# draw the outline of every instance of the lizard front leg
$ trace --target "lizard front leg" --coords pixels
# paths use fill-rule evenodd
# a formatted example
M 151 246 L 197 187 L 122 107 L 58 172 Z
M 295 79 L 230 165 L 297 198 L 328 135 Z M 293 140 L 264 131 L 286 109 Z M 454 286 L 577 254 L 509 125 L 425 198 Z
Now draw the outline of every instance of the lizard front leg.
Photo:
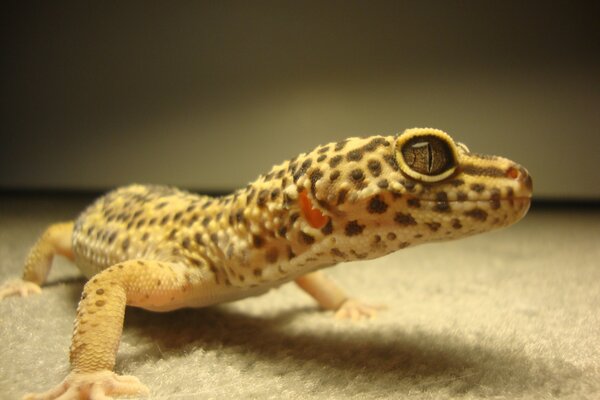
M 66 257 L 72 260 L 73 256 L 71 245 L 71 240 L 73 229 L 73 222 L 63 222 L 54 224 L 48 227 L 29 252 L 25 262 L 22 279 L 15 279 L 0 285 L 0 300 L 9 296 L 20 296 L 25 297 L 32 294 L 41 292 L 41 287 L 44 283 L 50 270 L 54 256 L 58 254 Z
M 98 274 L 86 283 L 77 311 L 70 353 L 71 372 L 60 385 L 44 393 L 27 395 L 25 399 L 105 399 L 107 395 L 147 394 L 148 390 L 137 378 L 129 376 L 120 376 L 113 372 L 117 352 L 122 330 L 126 304 L 152 309 L 159 309 L 181 299 L 181 295 L 192 286 L 185 265 L 147 260 L 131 260 L 114 265 Z
M 359 320 L 365 318 L 371 318 L 375 316 L 377 312 L 384 307 L 378 306 L 373 306 L 365 304 L 358 300 L 349 297 L 334 281 L 321 271 L 315 271 L 302 276 L 295 280 L 299 287 L 316 300 L 323 309 L 335 311 L 335 317 L 339 319 L 346 319 Z

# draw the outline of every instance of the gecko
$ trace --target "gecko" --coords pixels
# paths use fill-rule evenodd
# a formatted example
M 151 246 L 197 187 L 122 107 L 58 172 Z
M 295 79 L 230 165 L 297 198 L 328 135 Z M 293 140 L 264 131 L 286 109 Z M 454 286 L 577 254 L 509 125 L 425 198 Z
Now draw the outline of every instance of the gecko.
M 125 306 L 132 306 L 154 311 L 168 311 L 186 307 L 204 307 L 260 294 L 293 280 L 325 310 L 333 310 L 336 317 L 355 319 L 372 317 L 378 309 L 349 296 L 321 270 L 339 263 L 376 258 L 416 244 L 461 238 L 510 225 L 521 219 L 529 209 L 532 193 L 532 178 L 524 167 L 504 157 L 476 154 L 441 130 L 430 128 L 413 128 L 396 135 L 355 137 L 319 146 L 273 167 L 244 188 L 222 197 L 208 197 L 171 187 L 135 184 L 115 189 L 96 200 L 74 220 L 50 225 L 32 248 L 26 259 L 22 278 L 7 282 L 0 289 L 0 299 L 13 295 L 27 296 L 41 291 L 55 255 L 61 255 L 73 261 L 87 279 L 78 305 L 70 350 L 70 372 L 62 383 L 44 393 L 26 395 L 25 399 L 106 399 L 115 396 L 150 393 L 136 377 L 119 375 L 113 371 L 123 326 Z

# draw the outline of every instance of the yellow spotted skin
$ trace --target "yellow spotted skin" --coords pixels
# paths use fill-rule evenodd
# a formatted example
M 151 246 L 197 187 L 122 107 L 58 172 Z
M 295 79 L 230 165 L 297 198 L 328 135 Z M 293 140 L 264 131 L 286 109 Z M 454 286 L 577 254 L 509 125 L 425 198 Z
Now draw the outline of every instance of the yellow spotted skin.
M 276 166 L 246 187 L 227 196 L 211 198 L 164 186 L 133 185 L 117 189 L 100 198 L 81 214 L 75 222 L 51 226 L 32 251 L 25 266 L 24 283 L 42 285 L 54 253 L 71 257 L 88 278 L 78 309 L 71 350 L 72 373 L 60 387 L 83 394 L 79 380 L 98 382 L 95 373 L 110 373 L 114 365 L 126 304 L 157 311 L 166 311 L 183 307 L 200 307 L 259 294 L 293 279 L 325 308 L 337 310 L 362 310 L 322 275 L 313 271 L 346 261 L 375 258 L 415 244 L 463 237 L 510 225 L 524 216 L 529 207 L 532 190 L 531 178 L 524 168 L 503 157 L 476 155 L 438 129 L 416 128 L 394 136 L 357 137 L 323 145 Z M 138 382 L 133 381 L 113 394 L 142 392 L 146 388 Z M 318 218 L 312 218 L 302 206 L 301 196 L 306 198 Z M 119 378 L 116 374 L 108 378 L 113 386 Z

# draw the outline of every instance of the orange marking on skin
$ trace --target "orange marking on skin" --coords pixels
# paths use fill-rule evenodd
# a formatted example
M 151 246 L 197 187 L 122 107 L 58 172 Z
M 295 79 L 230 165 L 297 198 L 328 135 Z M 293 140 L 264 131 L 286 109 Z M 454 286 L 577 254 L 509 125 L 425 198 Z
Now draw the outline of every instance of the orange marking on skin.
M 319 229 L 325 226 L 328 221 L 328 217 L 323 214 L 319 209 L 314 208 L 311 201 L 305 190 L 299 193 L 300 206 L 302 214 L 304 217 L 313 228 Z

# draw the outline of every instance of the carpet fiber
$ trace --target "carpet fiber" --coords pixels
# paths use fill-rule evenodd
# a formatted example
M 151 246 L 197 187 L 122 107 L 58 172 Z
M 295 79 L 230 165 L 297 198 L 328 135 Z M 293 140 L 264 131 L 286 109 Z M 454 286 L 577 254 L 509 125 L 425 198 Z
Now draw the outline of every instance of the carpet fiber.
M 381 259 L 335 266 L 328 272 L 355 297 L 388 307 L 373 320 L 360 322 L 336 321 L 330 313 L 320 312 L 312 300 L 291 283 L 262 296 L 220 306 L 161 314 L 128 308 L 116 369 L 119 373 L 136 375 L 150 388 L 152 399 L 347 399 L 409 398 L 414 399 L 538 399 L 543 398 L 600 399 L 600 211 L 533 210 L 521 223 L 507 229 L 454 242 L 441 243 L 406 249 Z M 68 348 L 77 302 L 84 283 L 76 269 L 64 259 L 58 259 L 42 294 L 26 298 L 10 298 L 0 302 L 0 398 L 14 399 L 29 391 L 42 391 L 60 382 L 68 371 Z M 0 198 L 0 281 L 21 275 L 21 265 L 27 251 L 47 224 L 73 218 L 88 199 L 44 198 L 5 195 Z

